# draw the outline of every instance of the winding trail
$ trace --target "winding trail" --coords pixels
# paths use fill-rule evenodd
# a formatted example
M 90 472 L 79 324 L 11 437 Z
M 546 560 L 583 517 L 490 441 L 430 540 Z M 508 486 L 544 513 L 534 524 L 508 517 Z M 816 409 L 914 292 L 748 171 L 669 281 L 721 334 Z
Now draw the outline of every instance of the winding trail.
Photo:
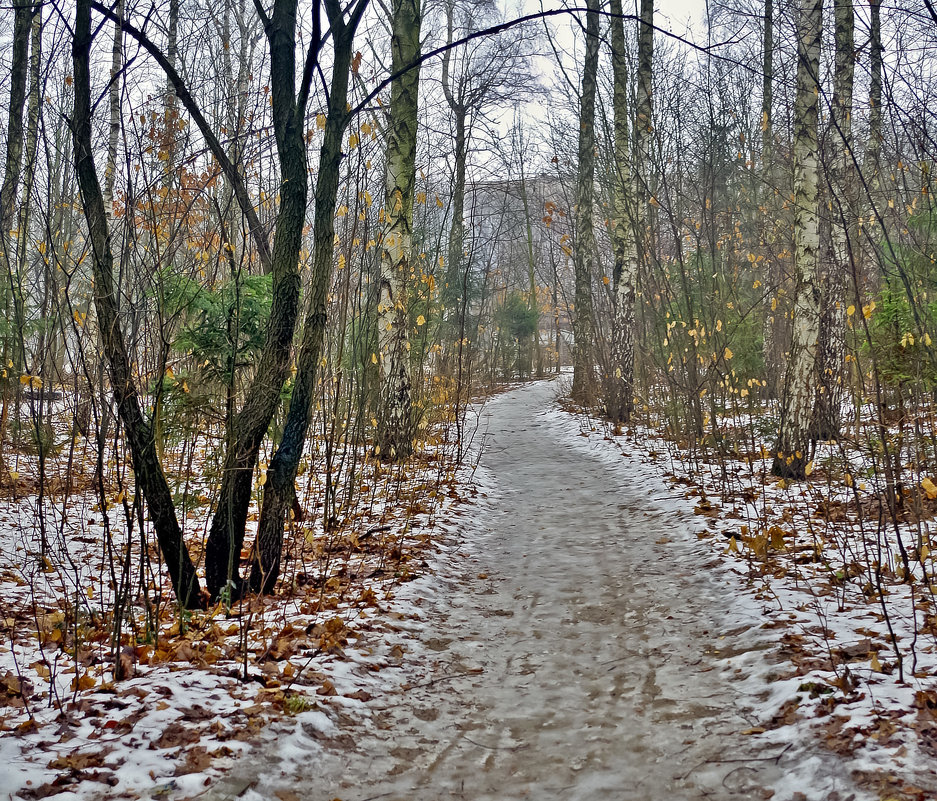
M 429 622 L 414 649 L 419 669 L 413 686 L 318 753 L 310 753 L 304 767 L 291 766 L 289 777 L 273 771 L 251 791 L 269 799 L 276 788 L 289 786 L 307 801 L 490 799 L 661 801 L 768 798 L 765 788 L 775 788 L 775 801 L 787 801 L 796 789 L 813 788 L 807 798 L 848 799 L 854 791 L 836 759 L 805 743 L 769 744 L 741 732 L 758 724 L 758 708 L 768 694 L 743 681 L 751 666 L 768 658 L 768 639 L 733 596 L 731 580 L 709 548 L 693 536 L 693 520 L 674 501 L 671 491 L 649 467 L 601 457 L 554 409 L 557 384 L 542 382 L 505 393 L 486 407 L 488 446 L 482 463 L 495 490 L 477 501 L 470 530 L 460 532 L 463 576 L 451 579 L 424 607 Z

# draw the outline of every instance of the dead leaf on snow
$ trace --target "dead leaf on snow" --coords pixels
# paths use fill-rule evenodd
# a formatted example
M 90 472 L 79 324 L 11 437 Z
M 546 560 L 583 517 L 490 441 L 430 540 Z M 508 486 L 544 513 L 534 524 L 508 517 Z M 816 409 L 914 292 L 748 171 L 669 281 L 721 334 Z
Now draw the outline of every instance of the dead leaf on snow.
M 189 728 L 184 726 L 178 722 L 174 722 L 169 724 L 152 746 L 157 749 L 172 748 L 197 742 L 200 738 L 200 734 L 197 729 Z

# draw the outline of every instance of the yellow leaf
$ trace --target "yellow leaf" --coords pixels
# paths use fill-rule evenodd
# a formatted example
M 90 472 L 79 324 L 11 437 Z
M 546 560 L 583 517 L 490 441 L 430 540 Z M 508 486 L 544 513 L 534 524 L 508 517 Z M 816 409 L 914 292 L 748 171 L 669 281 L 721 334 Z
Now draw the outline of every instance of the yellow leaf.
M 730 348 L 726 347 L 724 351 L 724 357 L 727 361 L 732 359 L 734 355 Z
M 930 477 L 926 477 L 920 482 L 929 499 L 933 499 L 937 498 L 937 484 L 936 486 Z
M 316 117 L 316 127 L 321 130 L 324 130 L 326 126 L 326 115 L 323 113 L 318 113 Z
M 376 353 L 372 353 L 371 360 L 372 364 L 377 364 L 378 362 L 377 356 Z
M 869 319 L 872 315 L 876 307 L 875 301 L 873 300 L 868 304 L 863 307 L 863 314 L 866 319 Z
M 847 316 L 852 317 L 855 313 L 856 309 L 854 305 L 850 304 L 847 309 Z
M 436 199 L 436 204 L 438 208 L 442 208 L 444 204 L 443 203 L 441 199 L 437 196 L 436 195 L 435 201 Z
M 610 282 L 610 280 L 608 276 L 607 275 L 603 275 L 602 279 L 603 283 L 605 286 L 609 286 Z
M 878 657 L 878 653 L 873 653 L 870 662 L 870 667 L 873 672 L 882 673 L 882 667 Z
M 812 473 L 814 468 L 814 464 L 813 461 L 809 461 L 805 467 L 804 471 L 806 476 L 808 476 Z
M 426 321 L 424 315 L 420 314 L 417 318 L 416 322 L 417 326 L 421 326 L 425 324 Z
M 72 680 L 71 689 L 81 691 L 93 688 L 97 683 L 95 679 L 87 673 Z

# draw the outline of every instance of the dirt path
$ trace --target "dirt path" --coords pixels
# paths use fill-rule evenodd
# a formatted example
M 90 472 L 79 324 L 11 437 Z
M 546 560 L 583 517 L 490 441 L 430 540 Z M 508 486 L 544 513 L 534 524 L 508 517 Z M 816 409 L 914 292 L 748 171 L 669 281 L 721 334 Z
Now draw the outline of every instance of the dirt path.
M 486 799 L 610 799 L 656 801 L 679 799 L 746 799 L 791 798 L 799 788 L 810 799 L 849 798 L 853 791 L 836 760 L 802 743 L 768 745 L 742 731 L 757 725 L 763 697 L 742 680 L 766 654 L 767 643 L 753 616 L 736 607 L 727 576 L 715 565 L 711 552 L 692 535 L 694 521 L 677 510 L 665 485 L 646 467 L 602 461 L 551 406 L 557 385 L 540 383 L 509 392 L 487 407 L 489 445 L 483 463 L 496 490 L 478 504 L 471 530 L 462 531 L 465 575 L 447 584 L 426 611 L 428 621 L 409 666 L 415 686 L 374 704 L 372 716 L 298 762 L 293 754 L 286 776 L 277 768 L 274 748 L 262 778 L 243 797 L 273 798 L 276 788 L 290 788 L 306 801 Z

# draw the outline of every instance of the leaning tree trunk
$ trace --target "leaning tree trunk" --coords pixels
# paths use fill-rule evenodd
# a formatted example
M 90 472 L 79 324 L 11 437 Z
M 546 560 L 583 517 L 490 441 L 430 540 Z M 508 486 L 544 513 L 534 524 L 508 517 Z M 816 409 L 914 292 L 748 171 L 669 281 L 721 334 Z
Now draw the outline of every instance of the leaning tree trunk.
M 593 211 L 595 156 L 595 103 L 599 40 L 599 0 L 587 0 L 586 47 L 581 89 L 578 143 L 578 159 L 575 268 L 575 308 L 574 327 L 575 345 L 574 372 L 571 394 L 574 401 L 584 405 L 592 404 L 595 394 L 595 379 L 593 343 L 594 331 L 591 284 L 595 246 Z
M 621 0 L 611 0 L 610 34 L 612 53 L 614 123 L 613 201 L 611 233 L 614 252 L 614 313 L 612 337 L 612 375 L 607 378 L 608 390 L 607 415 L 615 425 L 629 423 L 634 409 L 635 308 L 638 271 L 638 255 L 634 231 L 634 220 L 640 216 L 635 206 L 634 175 L 636 168 L 629 156 L 628 95 L 627 61 Z M 635 130 L 643 128 L 641 136 L 646 136 L 651 117 L 651 88 L 650 73 L 652 62 L 653 32 L 653 3 L 645 1 L 642 6 L 641 32 L 639 37 L 638 114 Z M 643 150 L 635 147 L 635 155 L 639 157 Z
M 407 291 L 412 255 L 412 227 L 417 137 L 419 65 L 404 73 L 392 83 L 386 153 L 386 175 L 384 217 L 380 256 L 380 296 L 377 309 L 380 370 L 380 399 L 375 453 L 383 460 L 403 459 L 410 455 L 412 448 L 412 418 L 409 325 Z M 419 0 L 393 0 L 392 73 L 396 74 L 407 65 L 416 62 L 420 55 L 421 10 Z
M 90 0 L 78 0 L 73 41 L 74 109 L 71 124 L 75 153 L 75 166 L 84 214 L 87 222 L 94 287 L 94 301 L 103 343 L 104 354 L 110 369 L 112 388 L 128 438 L 135 477 L 145 497 L 160 549 L 169 571 L 176 596 L 182 607 L 197 608 L 202 604 L 199 583 L 176 517 L 171 492 L 158 457 L 152 431 L 144 417 L 119 319 L 116 290 L 113 279 L 113 260 L 105 206 L 93 159 L 91 124 L 90 52 L 92 43 Z
M 785 383 L 779 432 L 772 472 L 786 478 L 803 479 L 809 458 L 817 368 L 817 346 L 820 323 L 818 200 L 818 130 L 819 66 L 822 26 L 822 0 L 800 0 L 798 23 L 798 56 L 797 85 L 794 116 L 794 274 L 796 285 L 793 315 L 793 338 Z
M 853 0 L 834 0 L 835 36 L 835 57 L 834 88 L 828 141 L 830 153 L 829 180 L 831 204 L 830 231 L 830 255 L 822 283 L 822 318 L 818 357 L 819 376 L 814 417 L 817 438 L 826 440 L 838 439 L 840 433 L 845 363 L 845 337 L 846 331 L 845 290 L 848 277 L 854 275 L 850 236 L 855 228 L 854 177 L 852 169 L 852 116 L 855 57 Z
M 330 95 L 315 191 L 314 247 L 312 277 L 296 374 L 283 436 L 268 466 L 249 582 L 251 591 L 271 593 L 279 573 L 285 519 L 295 494 L 295 480 L 313 410 L 314 390 L 327 318 L 328 289 L 331 283 L 334 248 L 334 215 L 338 191 L 343 134 L 348 122 L 347 93 L 354 35 L 369 0 L 358 0 L 347 22 L 343 20 L 339 0 L 325 0 L 334 49 Z M 243 540 L 243 527 L 237 545 L 238 551 Z
M 261 444 L 280 400 L 280 393 L 288 375 L 294 329 L 298 314 L 301 281 L 298 266 L 308 192 L 304 138 L 307 74 L 298 97 L 295 92 L 297 0 L 276 0 L 271 18 L 264 20 L 269 45 L 274 129 L 280 166 L 280 204 L 277 216 L 271 265 L 273 294 L 266 342 L 242 408 L 235 417 L 224 464 L 222 483 L 206 543 L 206 582 L 213 599 L 227 590 L 232 598 L 241 592 L 238 562 L 244 538 L 254 469 Z M 309 48 L 318 49 L 321 43 L 317 24 Z M 313 20 L 318 21 L 318 3 L 313 4 Z M 232 181 L 239 179 L 235 166 Z M 228 158 L 221 150 L 219 160 Z

